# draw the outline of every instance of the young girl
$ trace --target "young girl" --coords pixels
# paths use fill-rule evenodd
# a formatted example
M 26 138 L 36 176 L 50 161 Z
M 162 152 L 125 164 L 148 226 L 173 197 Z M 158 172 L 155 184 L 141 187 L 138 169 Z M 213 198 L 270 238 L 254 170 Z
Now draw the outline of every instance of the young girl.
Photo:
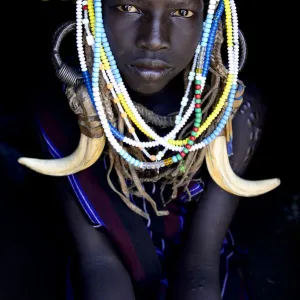
M 279 185 L 279 179 L 253 182 L 240 179 L 247 167 L 258 141 L 257 129 L 261 126 L 260 107 L 255 98 L 244 93 L 245 86 L 238 78 L 238 72 L 245 61 L 239 49 L 245 47 L 243 37 L 239 33 L 236 7 L 233 0 L 211 0 L 206 8 L 201 0 L 123 0 L 85 1 L 77 0 L 76 5 L 76 22 L 64 23 L 54 35 L 53 60 L 57 77 L 62 81 L 66 97 L 44 101 L 36 108 L 43 152 L 38 159 L 20 158 L 20 163 L 37 172 L 45 175 L 45 186 L 62 203 L 71 238 L 70 263 L 72 290 L 75 299 L 183 299 L 187 300 L 202 299 L 216 300 L 225 295 L 228 282 L 227 266 L 234 242 L 230 233 L 225 237 L 240 197 L 250 197 L 266 193 Z M 59 51 L 63 41 L 69 32 L 76 32 L 79 66 L 75 66 L 63 60 Z M 228 59 L 221 59 L 222 45 L 227 49 Z M 51 160 L 43 160 L 48 155 Z

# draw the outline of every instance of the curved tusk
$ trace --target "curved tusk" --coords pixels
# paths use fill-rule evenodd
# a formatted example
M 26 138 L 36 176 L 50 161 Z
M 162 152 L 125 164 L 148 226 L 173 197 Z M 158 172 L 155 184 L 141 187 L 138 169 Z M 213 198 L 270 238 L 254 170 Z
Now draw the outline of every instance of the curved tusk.
M 72 174 L 81 166 L 84 161 L 86 155 L 89 142 L 90 138 L 83 134 L 81 134 L 79 144 L 76 150 L 70 155 L 64 158 L 58 159 L 52 159 L 48 160 L 29 158 L 22 158 L 18 159 L 19 163 L 37 172 L 45 175 L 58 176 L 64 176 Z
M 102 153 L 105 146 L 105 136 L 104 136 L 100 138 L 89 138 L 88 143 L 87 149 L 83 162 L 76 168 L 72 170 L 72 174 L 74 174 L 90 167 L 91 166 L 98 160 Z
M 82 167 L 87 168 L 91 166 L 98 160 L 102 153 L 105 146 L 105 136 L 100 137 L 102 138 L 95 138 L 89 139 L 88 149 L 86 154 L 84 163 L 83 163 Z
M 227 150 L 226 144 L 226 140 L 225 136 L 218 136 L 209 146 L 206 155 L 206 161 L 208 169 L 210 175 L 217 184 L 223 189 L 232 194 L 244 197 L 251 197 L 260 195 L 268 192 L 274 189 L 280 185 L 280 179 L 274 179 L 255 181 L 251 181 L 245 180 L 237 176 L 233 171 L 230 165 Z

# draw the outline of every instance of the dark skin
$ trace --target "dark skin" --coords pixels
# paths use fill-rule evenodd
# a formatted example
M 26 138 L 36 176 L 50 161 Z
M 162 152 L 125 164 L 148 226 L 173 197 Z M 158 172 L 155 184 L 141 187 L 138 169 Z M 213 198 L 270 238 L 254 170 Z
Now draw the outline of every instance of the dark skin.
M 159 114 L 164 115 L 178 110 L 183 92 L 182 71 L 188 66 L 191 61 L 200 38 L 203 19 L 203 1 L 195 0 L 105 0 L 103 4 L 104 20 L 108 41 L 120 71 L 133 100 L 137 101 Z M 221 296 L 218 270 L 219 266 L 219 254 L 224 237 L 239 201 L 238 197 L 232 195 L 220 189 L 214 182 L 210 181 L 205 192 L 195 209 L 191 224 L 189 224 L 187 237 L 183 256 L 179 258 L 178 271 L 171 280 L 169 299 L 179 299 L 192 300 L 197 299 L 220 300 Z M 130 282 L 130 278 L 114 248 L 104 233 L 95 230 L 87 224 L 75 202 L 71 196 L 64 199 L 65 209 L 79 260 L 74 272 L 79 299 L 95 299 L 100 296 L 102 300 L 110 299 L 135 299 L 133 288 Z M 247 123 L 244 115 L 236 118 L 234 122 L 235 132 L 240 132 L 234 141 L 235 151 L 234 163 L 235 169 L 241 173 L 245 168 L 244 160 L 248 147 Z M 155 299 L 151 292 L 155 284 L 144 287 L 144 292 L 140 299 Z M 161 65 L 153 63 L 148 59 L 162 61 L 168 65 L 169 72 L 161 72 Z M 129 67 L 136 65 L 136 69 Z M 118 285 L 118 291 L 114 288 Z M 115 284 L 111 285 L 112 280 Z
M 196 47 L 200 40 L 203 20 L 203 1 L 197 0 L 190 0 L 186 1 L 178 0 L 130 0 L 107 0 L 103 2 L 104 20 L 108 40 L 120 71 L 127 85 L 133 90 L 142 94 L 152 94 L 160 91 L 177 75 L 185 69 L 193 57 Z M 134 71 L 128 66 L 135 66 L 140 64 L 140 70 Z M 158 60 L 162 63 L 154 64 L 152 60 Z M 155 71 L 164 73 L 157 77 Z M 167 69 L 165 73 L 163 69 Z M 142 75 L 145 74 L 146 78 Z
M 104 18 L 104 23 L 110 45 L 120 71 L 132 98 L 159 114 L 164 115 L 176 111 L 179 107 L 183 91 L 182 72 L 193 59 L 194 52 L 199 41 L 203 19 L 203 2 L 198 0 L 181 1 L 177 0 L 107 0 L 103 2 Z M 238 197 L 232 195 L 220 189 L 214 182 L 210 181 L 205 192 L 195 209 L 191 224 L 189 224 L 187 239 L 184 243 L 183 256 L 179 258 L 178 271 L 171 280 L 169 299 L 183 299 L 188 300 L 201 299 L 220 300 L 219 265 L 219 254 L 224 237 L 239 201 Z M 70 196 L 64 199 L 65 209 L 75 243 L 79 260 L 74 274 L 78 274 L 76 281 L 78 289 L 79 299 L 95 299 L 101 295 L 101 299 L 135 299 L 133 288 L 130 282 L 130 277 L 110 242 L 104 233 L 95 230 L 85 222 L 75 202 Z M 249 137 L 246 133 L 248 129 L 245 114 L 236 117 L 234 124 L 234 129 L 237 134 L 234 143 L 235 154 L 233 163 L 236 171 L 242 172 L 246 166 L 244 161 L 248 148 Z M 157 59 L 166 63 L 171 69 L 161 76 L 159 64 L 152 64 L 150 60 Z M 152 295 L 154 285 L 144 286 L 144 292 L 140 299 L 155 299 Z M 138 65 L 138 70 L 134 70 L 127 66 Z M 146 60 L 141 64 L 140 59 Z M 118 293 L 114 287 L 118 286 Z M 104 277 L 108 280 L 100 280 Z M 114 285 L 108 283 L 114 281 Z
M 182 72 L 192 60 L 196 47 L 199 42 L 203 19 L 203 2 L 199 0 L 107 0 L 103 1 L 104 16 L 104 22 L 109 42 L 120 71 L 133 99 L 142 103 L 152 110 L 162 115 L 178 110 L 183 93 Z M 220 300 L 219 267 L 219 254 L 224 237 L 233 215 L 238 205 L 238 198 L 220 189 L 214 182 L 210 181 L 207 185 L 206 189 L 195 209 L 192 221 L 188 226 L 188 237 L 183 241 L 184 247 L 174 277 L 170 279 L 169 299 L 192 300 L 198 299 L 213 300 Z M 65 194 L 63 198 L 59 199 L 63 206 L 64 214 L 72 241 L 72 276 L 75 299 L 93 300 L 97 299 L 106 300 L 131 300 L 135 299 L 152 300 L 156 299 L 152 296 L 153 287 L 156 283 L 143 287 L 145 293 L 140 297 L 136 297 L 131 279 L 117 252 L 106 233 L 92 227 L 88 222 L 72 194 Z M 235 134 L 234 145 L 235 152 L 233 164 L 241 175 L 246 166 L 244 162 L 248 147 L 250 133 L 247 123 L 247 112 L 236 117 L 234 121 L 234 130 Z M 147 61 L 137 63 L 137 59 L 154 59 L 162 61 L 168 66 L 169 71 L 163 71 L 161 65 Z M 133 70 L 130 66 L 135 65 L 140 65 Z M 30 299 L 42 299 L 31 295 Z M 132 6 L 124 8 L 125 4 Z

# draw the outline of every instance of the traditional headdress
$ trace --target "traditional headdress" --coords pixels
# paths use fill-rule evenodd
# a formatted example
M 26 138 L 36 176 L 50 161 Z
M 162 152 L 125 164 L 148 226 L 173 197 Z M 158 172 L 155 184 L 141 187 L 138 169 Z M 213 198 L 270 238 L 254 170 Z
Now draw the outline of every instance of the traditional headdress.
M 177 116 L 158 116 L 141 105 L 133 102 L 121 77 L 107 38 L 102 15 L 102 0 L 76 1 L 76 22 L 69 22 L 59 29 L 54 38 L 53 60 L 59 78 L 68 85 L 66 92 L 71 109 L 77 114 L 81 131 L 80 141 L 77 150 L 71 155 L 62 159 L 46 160 L 27 158 L 18 159 L 20 163 L 40 173 L 53 176 L 65 176 L 84 170 L 96 162 L 102 153 L 107 140 L 111 166 L 110 171 L 114 167 L 119 178 L 122 192 L 116 190 L 110 181 L 111 186 L 131 209 L 139 212 L 129 200 L 130 193 L 146 198 L 152 205 L 158 215 L 166 215 L 167 211 L 158 211 L 152 198 L 144 191 L 142 183 L 146 181 L 161 181 L 163 185 L 172 185 L 173 193 L 171 198 L 176 198 L 178 186 L 185 188 L 195 177 L 205 158 L 210 175 L 219 186 L 230 193 L 244 197 L 255 196 L 271 191 L 280 184 L 279 179 L 256 181 L 249 181 L 242 179 L 235 174 L 230 166 L 227 147 L 232 138 L 231 120 L 240 105 L 244 86 L 238 79 L 238 71 L 244 63 L 244 54 L 240 62 L 240 41 L 244 42 L 238 27 L 238 18 L 234 0 L 210 0 L 203 28 L 201 41 L 196 50 L 192 63 L 185 71 L 185 90 Z M 76 29 L 78 55 L 81 69 L 80 74 L 62 62 L 59 53 L 59 47 L 64 35 Z M 224 12 L 227 39 L 228 69 L 224 67 L 220 53 L 223 40 L 223 23 L 222 16 Z M 165 136 L 158 135 L 151 125 L 164 128 L 173 127 Z M 149 141 L 141 141 L 136 130 L 144 134 Z M 132 185 L 128 186 L 125 179 L 130 179 Z M 161 147 L 156 154 L 151 149 Z M 210 84 L 206 82 L 210 71 Z

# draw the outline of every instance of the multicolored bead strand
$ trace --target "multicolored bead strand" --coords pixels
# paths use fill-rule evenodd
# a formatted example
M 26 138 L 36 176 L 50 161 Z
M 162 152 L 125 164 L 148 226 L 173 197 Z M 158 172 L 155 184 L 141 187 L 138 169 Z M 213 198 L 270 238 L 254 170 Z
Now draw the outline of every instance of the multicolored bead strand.
M 187 122 L 188 118 L 189 119 L 193 112 L 193 108 L 194 104 L 192 101 L 189 108 L 186 112 L 182 119 L 181 117 L 181 113 L 180 112 L 178 117 L 177 115 L 176 121 L 181 120 L 181 123 L 176 127 L 166 136 L 163 138 L 167 140 L 174 138 L 178 132 L 182 129 Z M 92 30 L 95 28 L 95 19 L 94 8 L 90 9 L 90 7 L 92 4 L 92 0 L 89 0 L 89 13 L 91 26 Z M 186 93 L 185 98 L 189 92 L 191 84 L 192 79 L 194 78 L 190 76 L 188 86 Z M 108 74 L 111 80 L 113 77 L 111 73 L 111 70 L 108 66 L 107 68 Z M 156 142 L 156 143 L 146 147 L 146 148 L 155 147 L 159 145 L 159 142 Z M 123 137 L 124 139 L 124 136 L 116 133 L 118 132 L 114 127 L 113 131 L 117 134 L 118 138 Z M 102 48 L 101 53 L 107 61 L 104 50 Z M 127 140 L 126 136 L 124 142 L 128 144 L 130 144 L 131 140 Z M 122 100 L 123 98 L 120 92 L 116 92 Z M 196 57 L 197 57 L 198 51 L 196 51 L 195 56 Z M 193 65 L 192 69 L 194 69 L 195 61 L 195 59 Z M 116 86 L 115 83 L 114 86 Z
M 118 80 L 116 80 L 121 91 L 121 94 L 117 94 L 124 109 L 128 115 L 134 123 L 144 134 L 153 139 L 158 140 L 163 139 L 157 135 L 148 125 L 141 117 L 134 106 L 133 102 L 132 102 L 125 86 L 116 68 L 116 75 L 114 72 L 114 76 L 117 76 Z M 101 19 L 97 19 L 97 21 L 104 31 L 102 41 L 105 52 L 110 54 L 106 57 L 104 52 L 103 54 L 103 59 L 106 60 L 108 68 L 110 64 L 116 67 L 116 64 L 109 46 L 103 25 L 103 21 L 101 17 Z M 184 105 L 191 86 L 191 82 L 194 78 L 194 72 L 191 71 L 189 77 L 190 82 L 183 98 L 182 105 Z M 195 57 L 199 54 L 200 49 L 197 47 Z M 186 124 L 182 123 L 181 128 Z M 180 118 L 181 117 L 177 118 L 177 123 Z M 179 128 L 178 132 L 181 130 Z M 193 66 L 195 66 L 194 62 Z M 196 57 L 194 61 L 195 62 Z
M 123 107 L 125 107 L 125 111 L 130 114 L 130 111 L 128 111 L 128 106 L 125 102 L 124 104 L 124 99 L 120 94 L 120 99 L 122 104 L 123 102 Z M 190 78 L 190 80 L 194 79 L 194 76 L 196 76 L 192 73 L 189 75 L 193 78 Z M 103 22 L 101 19 L 100 24 L 102 25 L 99 25 L 103 27 Z M 161 140 L 161 137 L 156 137 L 156 139 Z M 106 40 L 107 40 L 106 38 L 105 43 L 107 43 Z M 109 51 L 110 51 L 109 47 L 108 50 Z M 109 46 L 107 45 L 106 45 L 107 47 Z M 162 142 L 160 141 L 159 141 L 160 143 Z M 157 145 L 157 144 L 158 143 L 154 144 Z
M 106 67 L 104 67 L 110 76 L 109 76 L 111 81 L 114 81 L 114 79 L 110 71 L 109 65 Z M 158 155 L 157 154 L 157 159 L 161 159 L 164 155 L 165 154 L 167 149 L 163 150 L 165 151 L 160 151 Z M 123 137 L 122 135 L 118 133 L 118 132 L 114 127 L 112 130 L 116 137 L 120 138 L 119 139 Z M 106 60 L 104 51 L 101 49 L 100 55 L 104 61 Z M 121 115 L 125 114 L 122 108 L 118 101 L 118 105 Z M 104 70 L 102 70 L 104 77 L 108 85 L 110 85 L 110 83 L 106 76 L 104 72 Z M 153 161 L 153 155 L 150 156 L 150 155 L 146 153 L 148 158 L 151 158 Z M 196 63 L 196 59 L 195 58 L 193 66 L 194 65 L 195 67 Z M 189 93 L 189 88 L 190 90 L 189 86 L 186 92 L 187 93 Z M 183 100 L 188 100 L 187 97 L 184 97 Z M 187 101 L 184 103 L 183 104 L 183 108 L 185 104 L 186 106 Z M 115 100 L 117 96 L 116 95 L 112 95 L 114 96 L 114 98 Z M 136 141 L 138 140 L 136 135 L 135 139 Z M 195 56 L 196 57 L 197 57 L 197 51 Z M 191 82 L 189 82 L 189 85 L 191 85 Z M 181 126 L 182 126 L 185 124 L 183 123 Z M 180 129 L 179 127 L 178 132 Z M 193 79 L 192 77 L 191 81 Z M 119 97 L 121 97 L 120 94 Z M 189 119 L 187 118 L 186 118 L 184 119 Z M 112 92 L 113 94 L 113 89 Z M 190 115 L 189 113 L 189 115 L 188 118 Z
M 215 31 L 213 39 L 214 40 L 218 22 L 221 16 L 224 7 L 222 4 L 224 3 L 221 3 L 218 11 L 216 17 L 217 22 L 215 22 Z M 208 18 L 206 24 L 209 24 L 205 26 L 204 27 L 204 32 L 206 32 L 211 28 L 211 24 L 210 19 L 211 21 L 211 16 L 208 16 Z M 137 145 L 135 146 L 149 147 L 153 147 L 157 145 L 157 143 L 152 143 L 152 145 L 150 141 L 150 143 L 145 143 L 142 145 Z M 209 61 L 212 47 L 212 43 L 211 43 L 209 51 L 206 52 L 206 61 Z M 204 39 L 201 44 L 204 46 L 207 45 L 208 40 L 207 35 L 204 34 Z M 189 141 L 187 140 L 183 141 L 175 141 L 174 140 L 176 146 L 182 145 L 187 142 Z M 199 105 L 196 106 L 196 110 L 199 114 L 201 112 L 200 103 L 195 103 Z M 124 142 L 126 143 L 130 143 L 131 145 L 135 145 L 134 143 L 132 144 L 129 139 L 125 138 Z M 199 75 L 198 79 L 196 83 L 200 83 L 199 79 L 204 79 L 205 82 L 206 78 L 203 78 Z M 220 113 L 221 109 L 217 110 L 218 113 L 215 112 L 215 116 L 213 115 L 214 118 Z M 208 63 L 206 63 L 205 66 L 208 71 Z M 197 90 L 198 94 L 201 92 Z M 198 134 L 196 134 L 196 137 L 198 137 Z M 169 141 L 171 143 L 174 141 Z M 222 102 L 225 104 L 225 101 Z M 171 150 L 175 150 L 174 148 Z
M 207 41 L 204 40 L 203 45 L 207 45 Z M 142 145 L 146 147 L 148 146 L 151 146 L 151 144 L 149 145 L 150 144 L 146 145 Z M 196 109 L 199 109 L 197 106 Z M 209 24 L 210 24 L 209 20 L 208 23 Z M 175 150 L 174 148 L 171 150 Z M 210 18 L 207 19 L 210 20 Z M 179 149 L 175 149 L 177 150 L 179 150 Z M 221 15 L 221 14 L 220 13 L 220 15 Z M 209 26 L 209 25 L 208 24 L 208 26 Z M 225 104 L 225 101 L 224 102 Z M 195 133 L 194 134 L 195 136 Z M 196 136 L 197 136 L 197 135 L 196 134 Z M 127 142 L 127 141 L 126 140 L 126 142 Z M 151 142 L 150 141 L 150 143 L 151 143 Z M 133 145 L 134 145 L 134 144 L 133 143 Z M 203 148 L 203 145 L 202 146 Z M 194 148 L 193 147 L 193 149 L 194 149 Z
M 208 22 L 209 24 L 209 21 Z M 205 41 L 204 40 L 204 42 L 205 42 Z
M 217 106 L 220 106 L 221 100 L 225 103 L 228 98 L 228 104 L 220 122 L 214 132 L 200 143 L 196 145 L 194 143 L 198 136 L 202 117 L 201 112 L 201 95 L 206 78 L 205 69 L 209 64 L 207 64 L 207 58 L 210 52 L 209 47 L 209 37 L 213 36 L 214 30 L 210 31 L 212 22 L 212 18 L 208 17 L 204 27 L 205 33 L 210 33 L 204 35 L 199 48 L 199 53 L 205 53 L 205 59 L 201 58 L 198 59 L 198 65 L 204 71 L 199 70 L 194 73 L 190 73 L 191 78 L 196 78 L 195 83 L 195 96 L 192 102 L 195 109 L 195 121 L 193 130 L 186 144 L 181 142 L 184 147 L 169 145 L 165 139 L 158 136 L 155 137 L 155 141 L 148 143 L 142 143 L 127 138 L 130 145 L 139 147 L 144 144 L 150 146 L 153 144 L 163 145 L 173 151 L 181 151 L 180 153 L 162 161 L 151 162 L 147 163 L 141 162 L 129 155 L 119 144 L 115 138 L 115 134 L 122 142 L 126 139 L 108 122 L 100 96 L 99 83 L 99 69 L 102 68 L 102 73 L 106 82 L 110 82 L 111 91 L 114 90 L 114 85 L 116 85 L 116 92 L 119 89 L 121 93 L 116 96 L 123 97 L 127 106 L 131 109 L 130 113 L 134 114 L 130 104 L 127 101 L 126 90 L 122 87 L 124 84 L 116 74 L 118 74 L 117 68 L 111 67 L 115 72 L 109 72 L 111 66 L 109 58 L 110 50 L 103 26 L 102 16 L 101 1 L 95 1 L 94 10 L 95 8 L 96 25 L 98 20 L 96 15 L 100 16 L 99 22 L 100 26 L 95 28 L 94 63 L 93 67 L 92 82 L 90 80 L 85 61 L 82 57 L 83 49 L 82 43 L 82 24 L 77 25 L 77 40 L 81 40 L 78 44 L 78 49 L 81 67 L 84 74 L 86 74 L 85 81 L 89 82 L 88 91 L 92 91 L 92 100 L 95 106 L 106 135 L 108 140 L 116 151 L 129 163 L 140 168 L 158 168 L 170 165 L 183 159 L 189 152 L 202 148 L 212 141 L 217 135 L 221 128 L 225 126 L 231 113 L 236 89 L 236 84 L 238 69 L 238 41 L 235 34 L 237 26 L 237 18 L 233 24 L 233 33 L 232 30 L 232 18 L 234 21 L 234 10 L 231 16 L 231 12 L 235 6 L 234 1 L 224 0 L 225 6 L 227 33 L 227 38 L 229 62 L 229 73 L 226 85 L 225 90 Z M 214 12 L 216 1 L 211 1 L 208 13 L 209 16 Z M 212 122 L 215 117 L 213 112 L 206 121 Z M 105 53 L 101 60 L 100 54 L 103 49 Z M 77 1 L 81 6 L 83 1 Z M 80 17 L 78 17 L 76 22 L 80 21 Z M 218 13 L 215 14 L 217 19 Z M 180 123 L 178 118 L 177 123 Z M 171 141 L 177 143 L 178 141 Z M 186 101 L 185 99 L 182 106 Z M 219 113 L 221 112 L 222 106 Z

